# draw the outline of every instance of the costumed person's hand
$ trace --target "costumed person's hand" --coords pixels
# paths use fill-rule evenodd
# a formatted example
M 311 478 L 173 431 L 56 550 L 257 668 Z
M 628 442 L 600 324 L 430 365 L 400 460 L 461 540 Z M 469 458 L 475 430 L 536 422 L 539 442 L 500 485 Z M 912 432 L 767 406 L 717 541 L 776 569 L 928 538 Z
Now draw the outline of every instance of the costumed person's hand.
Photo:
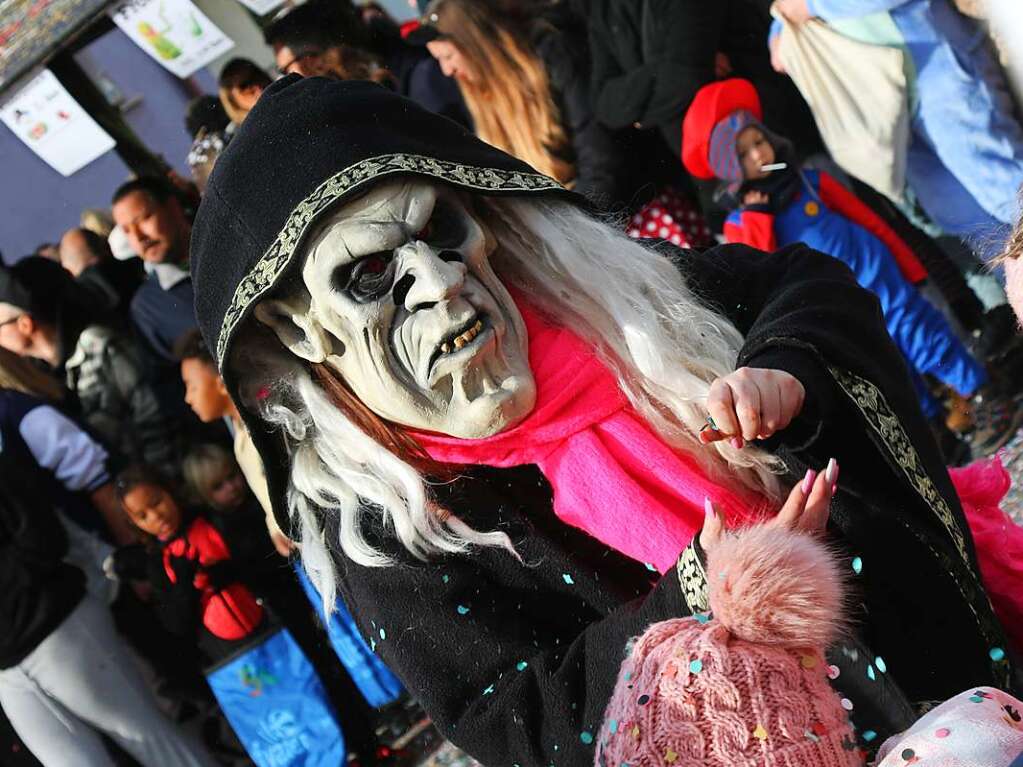
M 763 524 L 768 527 L 772 527 L 809 535 L 818 535 L 824 532 L 830 512 L 830 503 L 836 491 L 839 469 L 837 462 L 833 458 L 822 471 L 809 470 L 801 481 L 794 486 L 778 514 Z M 700 545 L 705 553 L 714 548 L 721 539 L 726 529 L 725 520 L 719 508 L 709 498 L 705 500 L 705 522 L 699 538 Z
M 783 16 L 792 24 L 799 25 L 808 21 L 813 17 L 809 9 L 807 0 L 776 0 L 774 5 Z
M 707 402 L 708 424 L 700 433 L 700 440 L 705 444 L 729 438 L 733 447 L 740 449 L 748 440 L 768 438 L 789 425 L 802 409 L 805 398 L 805 390 L 801 382 L 789 373 L 778 370 L 743 367 L 712 382 Z
M 743 206 L 762 205 L 766 205 L 770 199 L 768 194 L 759 190 L 748 190 L 743 197 Z
M 289 557 L 296 548 L 296 544 L 282 532 L 278 530 L 270 531 L 270 536 L 274 547 L 277 553 L 281 556 L 286 558 Z

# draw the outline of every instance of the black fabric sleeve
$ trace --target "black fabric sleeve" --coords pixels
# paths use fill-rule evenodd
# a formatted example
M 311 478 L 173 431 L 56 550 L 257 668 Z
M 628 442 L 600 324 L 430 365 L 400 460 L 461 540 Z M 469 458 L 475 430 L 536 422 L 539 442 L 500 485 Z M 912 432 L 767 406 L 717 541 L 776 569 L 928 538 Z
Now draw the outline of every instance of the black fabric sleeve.
M 549 563 L 532 564 L 529 546 L 517 547 L 528 564 L 519 563 L 503 550 L 480 550 L 468 556 L 382 568 L 362 568 L 349 563 L 342 593 L 370 644 L 422 704 L 446 737 L 484 764 L 529 767 L 592 767 L 596 739 L 630 639 L 639 635 L 654 622 L 690 614 L 675 568 L 662 577 L 650 592 L 606 615 L 578 616 L 572 591 L 582 587 L 557 573 L 543 574 Z
M 850 269 L 839 261 L 798 243 L 769 254 L 743 245 L 723 245 L 701 253 L 682 254 L 680 264 L 689 284 L 706 302 L 729 318 L 747 338 L 736 360 L 736 368 L 744 366 L 785 370 L 801 381 L 806 391 L 806 403 L 799 419 L 781 435 L 788 447 L 804 448 L 826 434 L 849 405 L 828 368 L 833 365 L 865 377 L 881 388 L 900 414 L 910 421 L 921 419 L 905 361 L 887 333 L 877 296 L 858 285 Z

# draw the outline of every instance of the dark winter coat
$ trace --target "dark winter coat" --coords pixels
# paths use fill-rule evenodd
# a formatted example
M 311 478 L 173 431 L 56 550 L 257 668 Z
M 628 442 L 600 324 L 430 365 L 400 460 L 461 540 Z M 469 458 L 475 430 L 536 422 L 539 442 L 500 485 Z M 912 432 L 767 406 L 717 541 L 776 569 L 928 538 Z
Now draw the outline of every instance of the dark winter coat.
M 647 127 L 657 127 L 673 152 L 680 153 L 682 119 L 697 90 L 715 79 L 715 55 L 724 52 L 732 66 L 731 75 L 753 81 L 764 105 L 764 122 L 795 141 L 804 151 L 815 151 L 821 144 L 811 112 L 789 79 L 771 70 L 767 41 L 771 19 L 762 0 L 591 0 L 587 13 L 593 68 L 593 87 L 597 118 L 614 130 L 637 123 Z
M 46 503 L 46 494 L 40 492 L 49 479 L 36 467 L 0 447 L 0 592 L 0 669 L 9 668 L 18 664 L 70 615 L 85 593 L 83 572 L 63 562 L 68 544 L 66 533 L 54 509 Z
M 143 360 L 134 340 L 124 332 L 105 325 L 89 325 L 68 338 L 69 355 L 64 364 L 67 386 L 78 398 L 83 419 L 122 460 L 140 459 L 162 470 L 170 468 L 177 453 L 177 429 L 162 409 L 157 394 L 149 382 Z

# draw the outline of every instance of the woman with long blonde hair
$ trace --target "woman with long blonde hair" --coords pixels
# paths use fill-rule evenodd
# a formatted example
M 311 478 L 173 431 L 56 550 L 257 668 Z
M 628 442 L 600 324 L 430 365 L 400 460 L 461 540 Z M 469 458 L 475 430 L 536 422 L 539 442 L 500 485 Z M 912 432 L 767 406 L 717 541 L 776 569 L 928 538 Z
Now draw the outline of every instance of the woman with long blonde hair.
M 666 240 L 677 246 L 707 246 L 713 240 L 696 206 L 678 189 L 687 183 L 676 159 L 668 155 L 654 134 L 634 128 L 613 131 L 596 120 L 590 85 L 590 52 L 584 24 L 563 2 L 544 0 L 517 2 L 494 0 L 432 0 L 410 41 L 424 42 L 445 73 L 457 81 L 479 137 L 588 197 L 598 208 L 631 215 L 626 230 L 630 237 Z
M 425 42 L 445 74 L 456 79 L 473 120 L 478 137 L 528 163 L 539 171 L 601 203 L 617 202 L 615 184 L 623 159 L 614 145 L 610 132 L 593 120 L 589 92 L 589 68 L 585 38 L 574 37 L 574 20 L 556 4 L 517 3 L 502 7 L 493 2 L 474 0 L 433 0 L 412 40 Z

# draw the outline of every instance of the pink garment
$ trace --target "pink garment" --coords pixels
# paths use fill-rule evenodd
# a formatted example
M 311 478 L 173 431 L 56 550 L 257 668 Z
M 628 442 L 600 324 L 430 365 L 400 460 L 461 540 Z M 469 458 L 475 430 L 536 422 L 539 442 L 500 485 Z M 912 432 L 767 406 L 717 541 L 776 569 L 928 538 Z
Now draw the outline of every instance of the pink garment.
M 950 476 L 961 502 L 975 545 L 983 583 L 991 600 L 995 613 L 1001 622 L 1014 649 L 1023 653 L 1023 528 L 1013 522 L 999 506 L 1012 482 L 998 456 L 977 461 L 967 467 L 950 469 Z
M 662 573 L 674 566 L 679 555 L 703 525 L 705 497 L 713 499 L 732 524 L 748 523 L 761 516 L 755 510 L 767 508 L 762 501 L 746 498 L 711 481 L 693 458 L 669 447 L 633 409 L 614 378 L 589 345 L 569 331 L 547 323 L 520 299 L 518 303 L 529 333 L 529 359 L 537 386 L 537 406 L 519 426 L 482 440 L 464 440 L 431 433 L 412 434 L 432 458 L 445 464 L 507 467 L 536 463 L 553 487 L 555 515 L 640 562 L 649 563 Z

